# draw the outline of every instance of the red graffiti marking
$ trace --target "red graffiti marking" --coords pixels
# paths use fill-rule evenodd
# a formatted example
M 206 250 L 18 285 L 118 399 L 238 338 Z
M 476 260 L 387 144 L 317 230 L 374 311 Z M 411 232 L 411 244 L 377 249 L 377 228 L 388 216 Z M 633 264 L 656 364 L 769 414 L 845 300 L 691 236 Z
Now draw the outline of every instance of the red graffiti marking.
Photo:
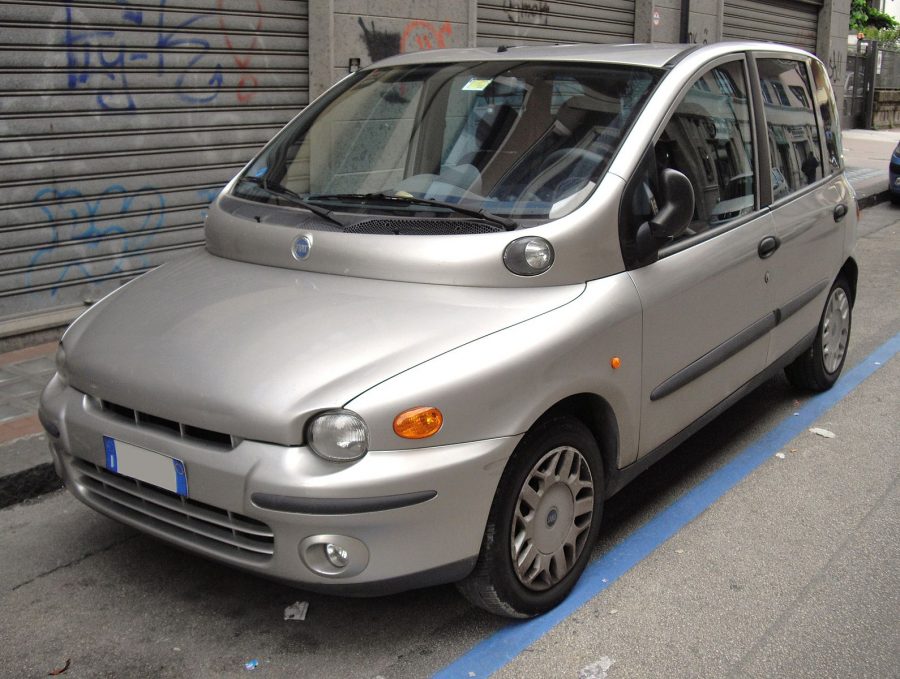
M 240 71 L 248 71 L 250 67 L 253 56 L 251 52 L 257 48 L 258 35 L 263 28 L 263 20 L 261 16 L 257 19 L 254 29 L 254 34 L 248 45 L 242 48 L 239 54 L 231 54 L 235 64 Z M 257 93 L 254 89 L 259 85 L 256 76 L 251 73 L 241 74 L 237 87 L 237 99 L 240 104 L 250 103 Z M 224 16 L 220 12 L 219 25 L 223 32 L 224 41 L 228 50 L 235 53 L 236 49 L 232 36 L 226 31 Z M 256 7 L 258 15 L 262 13 L 261 0 L 256 0 Z M 224 0 L 217 0 L 216 5 L 218 10 L 222 12 Z
M 402 53 L 420 50 L 427 50 L 446 47 L 445 36 L 451 36 L 453 31 L 450 23 L 446 21 L 437 29 L 432 23 L 422 20 L 413 20 L 407 24 L 402 35 L 400 48 Z

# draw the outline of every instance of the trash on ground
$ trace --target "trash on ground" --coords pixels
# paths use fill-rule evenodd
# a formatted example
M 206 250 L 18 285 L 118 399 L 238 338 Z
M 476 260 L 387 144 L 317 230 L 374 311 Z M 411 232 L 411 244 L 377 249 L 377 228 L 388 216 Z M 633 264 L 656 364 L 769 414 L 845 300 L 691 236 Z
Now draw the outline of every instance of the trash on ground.
M 677 554 L 683 554 L 684 552 L 684 550 L 679 548 L 680 549 L 676 549 L 675 552 Z
M 294 620 L 305 621 L 309 605 L 307 601 L 298 601 L 284 609 L 284 620 Z
M 62 668 L 55 669 L 49 672 L 47 676 L 57 676 L 62 674 L 66 672 L 69 668 L 71 664 L 71 659 L 66 659 L 66 660 Z
M 825 438 L 835 438 L 835 434 L 831 431 L 823 428 L 814 427 L 809 429 L 810 432 Z
M 775 456 L 780 459 L 785 459 L 786 457 L 785 453 L 781 452 L 777 452 Z
M 598 661 L 583 668 L 579 671 L 578 679 L 606 679 L 607 672 L 615 662 L 607 656 L 602 656 Z
M 259 659 L 252 659 L 244 663 L 245 670 L 251 671 L 257 669 L 259 664 Z

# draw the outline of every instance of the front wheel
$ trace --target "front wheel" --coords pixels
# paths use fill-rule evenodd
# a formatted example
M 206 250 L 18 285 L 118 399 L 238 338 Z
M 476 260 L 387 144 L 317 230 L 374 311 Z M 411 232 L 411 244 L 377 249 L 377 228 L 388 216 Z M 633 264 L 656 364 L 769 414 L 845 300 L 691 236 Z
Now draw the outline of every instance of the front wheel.
M 518 618 L 531 617 L 550 610 L 563 600 L 577 581 L 586 565 L 599 530 L 602 509 L 603 473 L 599 449 L 590 431 L 577 419 L 564 417 L 542 422 L 525 435 L 510 460 L 501 478 L 489 516 L 480 554 L 473 572 L 457 586 L 461 593 L 474 604 L 496 614 Z
M 793 385 L 799 388 L 815 391 L 825 391 L 835 383 L 841 373 L 846 357 L 851 329 L 852 313 L 851 292 L 845 276 L 839 276 L 830 290 L 815 338 L 811 347 L 785 368 L 786 376 Z

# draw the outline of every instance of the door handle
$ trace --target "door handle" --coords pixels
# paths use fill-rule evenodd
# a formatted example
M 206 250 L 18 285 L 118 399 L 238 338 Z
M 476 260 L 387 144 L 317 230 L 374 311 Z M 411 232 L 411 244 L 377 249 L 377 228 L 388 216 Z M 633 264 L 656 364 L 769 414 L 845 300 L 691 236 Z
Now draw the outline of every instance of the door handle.
M 848 211 L 848 206 L 843 203 L 839 203 L 834 209 L 833 214 L 835 222 L 839 222 L 847 215 Z
M 764 259 L 769 257 L 777 250 L 780 245 L 780 240 L 775 236 L 767 236 L 760 241 L 758 245 L 758 254 L 761 259 Z

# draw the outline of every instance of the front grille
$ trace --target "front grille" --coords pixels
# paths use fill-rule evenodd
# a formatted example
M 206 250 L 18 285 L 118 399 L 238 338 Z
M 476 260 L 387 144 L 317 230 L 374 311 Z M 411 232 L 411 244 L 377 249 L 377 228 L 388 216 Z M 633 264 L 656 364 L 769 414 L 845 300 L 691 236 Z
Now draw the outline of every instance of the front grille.
M 74 457 L 73 465 L 79 473 L 78 481 L 85 489 L 91 500 L 109 509 L 112 513 L 125 516 L 141 524 L 210 548 L 226 557 L 239 555 L 243 558 L 265 562 L 274 554 L 274 534 L 269 526 L 257 520 L 204 503 L 183 497 L 169 491 L 111 472 L 104 468 Z
M 349 233 L 397 235 L 447 235 L 491 233 L 503 231 L 501 227 L 485 222 L 469 220 L 439 219 L 399 219 L 378 219 L 366 220 L 346 227 L 345 231 Z
M 237 440 L 232 435 L 186 424 L 129 408 L 109 401 L 98 399 L 91 399 L 105 414 L 122 421 L 127 421 L 136 426 L 152 428 L 185 439 L 196 442 L 200 442 L 213 447 L 225 450 L 232 450 L 237 444 Z

